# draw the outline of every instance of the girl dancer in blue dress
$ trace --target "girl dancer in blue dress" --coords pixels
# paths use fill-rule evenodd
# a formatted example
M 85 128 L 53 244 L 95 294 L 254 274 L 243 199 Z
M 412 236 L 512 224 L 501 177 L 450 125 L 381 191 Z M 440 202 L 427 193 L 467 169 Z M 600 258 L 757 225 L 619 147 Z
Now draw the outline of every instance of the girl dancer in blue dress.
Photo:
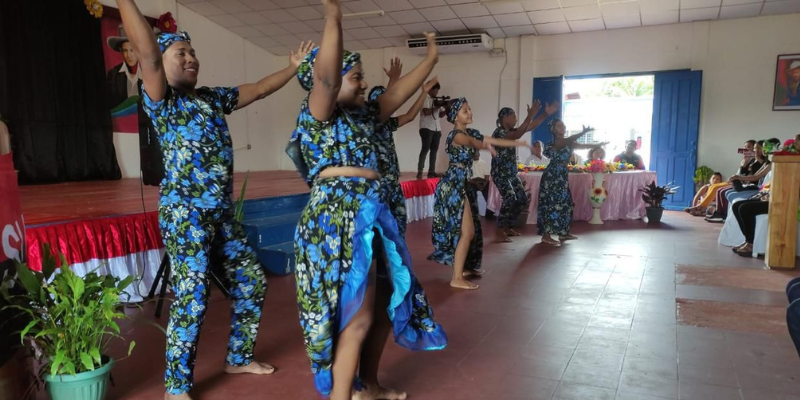
M 342 49 L 341 7 L 338 0 L 322 0 L 327 18 L 321 46 L 306 57 L 297 72 L 301 86 L 310 93 L 303 103 L 292 140 L 299 142 L 302 159 L 308 168 L 308 182 L 312 185 L 309 203 L 302 213 L 295 236 L 296 280 L 300 320 L 318 391 L 336 400 L 365 399 L 403 399 L 406 394 L 382 388 L 375 382 L 358 382 L 357 391 L 353 392 L 356 371 L 360 369 L 360 376 L 376 376 L 378 364 L 385 337 L 373 334 L 372 325 L 390 324 L 397 343 L 412 350 L 437 350 L 445 347 L 447 340 L 443 329 L 433 321 L 433 314 L 423 291 L 411 270 L 411 257 L 388 206 L 381 199 L 380 176 L 378 172 L 378 150 L 370 138 L 379 124 L 384 122 L 417 91 L 438 60 L 438 49 L 433 35 L 428 35 L 428 55 L 416 68 L 399 80 L 374 102 L 365 102 L 366 84 L 359 55 Z M 376 271 L 372 266 L 375 247 L 385 259 L 386 271 Z M 376 280 L 376 274 L 388 277 Z
M 510 148 L 497 148 L 496 156 L 492 158 L 491 169 L 492 181 L 497 188 L 502 197 L 502 204 L 498 218 L 498 227 L 497 238 L 503 242 L 513 242 L 508 236 L 517 236 L 521 235 L 510 227 L 519 215 L 529 204 L 528 194 L 523 183 L 518 175 L 516 149 Z M 537 100 L 532 107 L 528 106 L 528 114 L 522 124 L 515 128 L 517 121 L 517 117 L 513 109 L 506 107 L 500 110 L 497 120 L 497 127 L 492 136 L 494 138 L 516 140 L 520 138 L 526 133 L 536 128 L 551 115 L 556 112 L 558 107 L 557 103 L 546 105 L 544 112 L 535 118 L 541 108 L 541 102 Z
M 453 101 L 447 113 L 447 120 L 455 126 L 446 139 L 446 148 L 451 163 L 437 185 L 435 196 L 432 236 L 434 251 L 428 258 L 442 264 L 453 266 L 453 275 L 449 286 L 454 288 L 474 290 L 480 286 L 466 280 L 465 277 L 476 277 L 485 273 L 481 268 L 483 239 L 477 206 L 477 189 L 468 183 L 472 176 L 473 154 L 481 149 L 487 149 L 494 154 L 493 146 L 502 147 L 514 147 L 531 146 L 525 143 L 506 139 L 497 139 L 481 135 L 479 131 L 467 127 L 472 122 L 472 112 L 466 99 L 462 97 Z

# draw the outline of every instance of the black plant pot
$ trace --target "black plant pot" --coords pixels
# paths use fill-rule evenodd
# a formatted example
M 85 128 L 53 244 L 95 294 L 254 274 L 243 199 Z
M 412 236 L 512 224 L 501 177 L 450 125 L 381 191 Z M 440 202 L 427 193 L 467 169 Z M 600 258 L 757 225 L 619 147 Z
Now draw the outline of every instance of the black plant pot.
M 660 223 L 663 213 L 664 209 L 662 208 L 650 207 L 646 207 L 646 215 L 649 223 Z

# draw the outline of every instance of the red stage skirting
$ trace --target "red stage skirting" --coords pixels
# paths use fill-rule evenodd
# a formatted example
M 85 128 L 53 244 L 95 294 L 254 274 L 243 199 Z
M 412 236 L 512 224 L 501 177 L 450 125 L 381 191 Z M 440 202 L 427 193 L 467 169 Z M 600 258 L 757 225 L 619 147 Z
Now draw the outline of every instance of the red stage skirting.
M 138 263 L 130 257 L 157 259 L 157 253 L 163 246 L 159 228 L 157 212 L 153 212 L 113 216 L 39 226 L 27 227 L 25 233 L 27 244 L 27 261 L 32 269 L 41 270 L 41 244 L 48 243 L 54 250 L 64 254 L 69 265 L 87 272 L 104 264 L 113 264 L 108 272 L 118 275 L 125 275 L 125 270 L 136 271 L 138 267 L 127 264 Z M 401 185 L 406 198 L 410 222 L 426 218 L 432 216 L 432 199 L 438 179 L 402 181 Z

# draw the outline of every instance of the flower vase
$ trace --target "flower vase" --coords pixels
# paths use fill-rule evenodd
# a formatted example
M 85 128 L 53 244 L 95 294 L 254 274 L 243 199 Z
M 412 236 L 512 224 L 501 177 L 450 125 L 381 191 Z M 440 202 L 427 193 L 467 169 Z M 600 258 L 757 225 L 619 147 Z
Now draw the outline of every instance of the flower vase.
M 603 185 L 605 173 L 592 173 L 593 185 L 589 192 L 589 198 L 593 208 L 593 216 L 588 223 L 598 225 L 603 223 L 600 213 L 601 208 L 607 197 L 607 192 Z

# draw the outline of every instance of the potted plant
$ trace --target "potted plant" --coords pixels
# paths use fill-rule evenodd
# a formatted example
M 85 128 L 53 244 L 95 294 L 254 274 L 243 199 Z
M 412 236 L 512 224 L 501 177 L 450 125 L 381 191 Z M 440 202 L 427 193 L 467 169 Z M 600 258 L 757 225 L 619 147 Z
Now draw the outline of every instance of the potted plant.
M 706 166 L 701 166 L 696 169 L 693 180 L 695 184 L 695 192 L 699 191 L 699 188 L 706 184 L 714 173 L 712 169 Z
M 41 364 L 39 375 L 44 380 L 48 393 L 53 400 L 79 399 L 84 400 L 102 400 L 105 396 L 110 373 L 115 361 L 107 354 L 109 342 L 115 339 L 123 340 L 116 320 L 127 319 L 126 315 L 119 311 L 121 293 L 134 280 L 132 276 L 122 280 L 109 275 L 101 276 L 93 271 L 83 277 L 77 276 L 69 267 L 64 256 L 60 254 L 60 271 L 56 273 L 56 260 L 49 246 L 42 245 L 42 272 L 31 271 L 26 264 L 16 262 L 16 275 L 4 282 L 20 288 L 18 294 L 10 293 L 6 284 L 2 286 L 2 295 L 9 304 L 4 308 L 14 310 L 29 321 L 19 334 L 22 341 L 31 346 L 35 357 Z M 129 356 L 135 344 L 131 341 L 127 349 Z
M 642 198 L 647 205 L 646 209 L 646 213 L 649 223 L 659 223 L 663 214 L 664 209 L 662 205 L 663 200 L 669 195 L 675 194 L 678 188 L 671 184 L 659 186 L 653 181 L 648 185 L 646 185 L 638 191 L 643 192 Z

